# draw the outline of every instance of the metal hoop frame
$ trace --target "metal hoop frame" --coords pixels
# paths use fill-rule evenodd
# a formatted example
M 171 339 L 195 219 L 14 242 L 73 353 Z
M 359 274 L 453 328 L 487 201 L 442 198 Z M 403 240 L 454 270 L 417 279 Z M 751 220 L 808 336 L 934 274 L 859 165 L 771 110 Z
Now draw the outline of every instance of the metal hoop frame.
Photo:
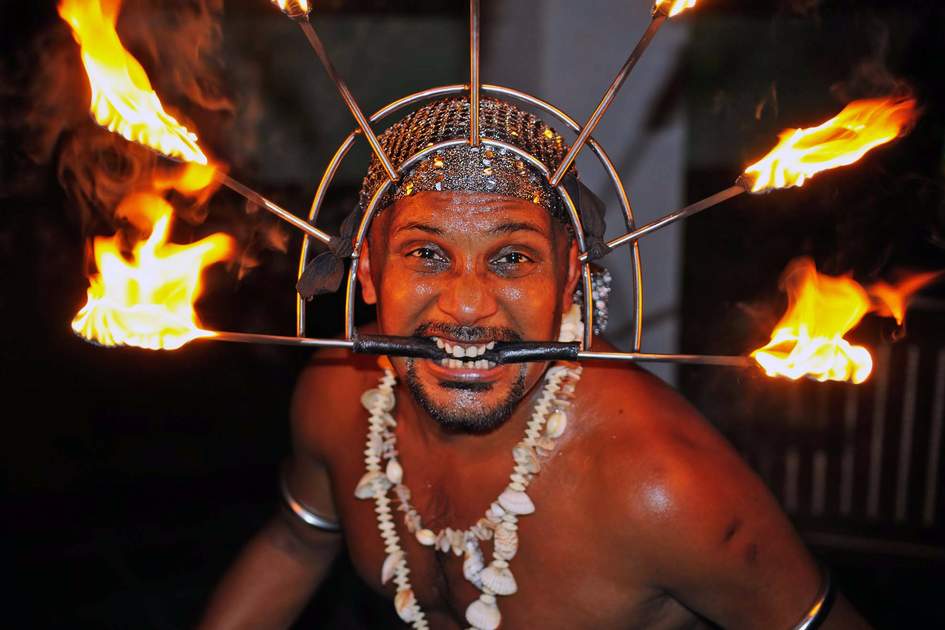
M 345 337 L 350 341 L 356 333 L 354 326 L 354 311 L 357 268 L 364 240 L 380 200 L 393 182 L 388 180 L 375 193 L 366 209 L 356 236 L 346 287 L 345 314 Z M 339 168 L 361 131 L 357 129 L 349 134 L 338 148 L 326 168 L 310 208 L 309 223 L 315 225 L 328 190 Z M 575 120 L 556 107 L 530 94 L 508 87 L 482 84 L 481 91 L 506 97 L 535 107 L 557 119 L 575 132 L 580 132 L 580 127 Z M 397 100 L 375 112 L 368 120 L 373 123 L 414 104 L 430 99 L 470 91 L 469 85 L 455 84 L 420 91 Z M 631 267 L 634 285 L 634 320 L 633 351 L 638 352 L 642 345 L 643 294 L 642 285 L 642 263 L 638 242 L 633 242 L 631 249 Z M 596 140 L 590 138 L 588 143 L 613 184 L 622 208 L 627 229 L 631 231 L 635 229 L 635 221 L 631 204 L 622 182 L 610 158 Z M 589 350 L 593 340 L 593 301 L 590 266 L 587 262 L 582 265 L 583 306 L 585 326 L 584 349 Z M 564 202 L 575 230 L 577 242 L 581 255 L 586 252 L 582 222 L 573 201 L 563 186 L 558 186 L 557 191 Z M 541 171 L 547 179 L 551 174 L 547 166 L 530 154 L 516 147 L 499 141 L 482 138 L 481 143 L 511 151 Z M 401 170 L 409 168 L 431 153 L 448 147 L 471 143 L 470 137 L 446 141 L 427 148 L 410 157 L 400 166 Z M 306 303 L 300 296 L 296 296 L 297 313 L 296 328 L 298 337 L 305 337 Z M 298 273 L 300 277 L 308 261 L 309 239 L 304 237 L 301 249 Z

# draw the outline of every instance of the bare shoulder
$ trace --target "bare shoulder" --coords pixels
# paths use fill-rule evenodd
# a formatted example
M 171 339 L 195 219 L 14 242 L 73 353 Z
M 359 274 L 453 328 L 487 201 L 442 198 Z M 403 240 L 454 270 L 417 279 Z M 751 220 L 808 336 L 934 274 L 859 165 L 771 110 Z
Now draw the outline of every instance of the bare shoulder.
M 353 429 L 352 424 L 361 408 L 359 401 L 364 390 L 374 385 L 381 372 L 374 357 L 353 354 L 343 349 L 325 349 L 315 354 L 298 378 L 292 400 L 291 417 L 293 441 L 297 453 L 302 452 L 317 460 L 327 462 L 329 455 L 348 431 Z
M 578 402 L 592 414 L 585 440 L 594 445 L 597 464 L 593 482 L 613 499 L 599 504 L 597 518 L 621 526 L 608 528 L 612 545 L 632 558 L 633 571 L 654 588 L 671 594 L 686 605 L 725 627 L 789 627 L 793 616 L 801 614 L 819 588 L 820 575 L 807 550 L 762 482 L 711 424 L 671 388 L 640 368 L 615 365 L 587 365 Z

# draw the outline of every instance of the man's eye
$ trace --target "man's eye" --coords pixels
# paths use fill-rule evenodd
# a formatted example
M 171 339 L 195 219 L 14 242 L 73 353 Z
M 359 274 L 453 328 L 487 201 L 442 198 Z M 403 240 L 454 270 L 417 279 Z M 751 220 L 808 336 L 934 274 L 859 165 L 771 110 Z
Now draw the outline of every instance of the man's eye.
M 515 265 L 532 262 L 532 259 L 522 253 L 516 252 L 511 252 L 495 260 L 494 263 L 502 265 Z
M 445 260 L 435 249 L 424 247 L 413 250 L 407 254 L 408 257 L 432 261 L 443 261 Z

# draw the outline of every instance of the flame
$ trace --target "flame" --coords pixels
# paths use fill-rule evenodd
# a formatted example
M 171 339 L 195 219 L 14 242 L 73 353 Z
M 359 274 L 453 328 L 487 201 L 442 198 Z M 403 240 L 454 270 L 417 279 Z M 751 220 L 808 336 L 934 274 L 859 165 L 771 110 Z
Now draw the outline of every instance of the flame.
M 94 242 L 94 256 L 98 273 L 90 278 L 87 302 L 72 322 L 72 329 L 85 339 L 106 346 L 128 345 L 151 349 L 175 349 L 196 338 L 212 336 L 212 332 L 201 329 L 192 306 L 202 291 L 201 275 L 204 268 L 228 258 L 234 250 L 232 238 L 219 232 L 188 246 L 168 243 L 172 220 L 173 208 L 164 198 L 154 193 L 139 193 L 124 200 L 118 214 L 130 217 L 133 223 L 151 225 L 150 236 L 135 244 L 128 260 L 121 254 L 120 235 L 96 238 Z
M 121 0 L 61 0 L 58 8 L 60 16 L 69 24 L 81 49 L 81 57 L 90 81 L 91 93 L 90 109 L 97 123 L 133 142 L 143 144 L 169 157 L 205 165 L 209 162 L 197 143 L 197 136 L 165 111 L 142 66 L 122 45 L 115 28 Z
M 895 284 L 890 284 L 882 281 L 872 285 L 867 289 L 874 300 L 874 307 L 878 315 L 885 317 L 893 317 L 900 326 L 904 323 L 906 309 L 910 297 L 921 289 L 941 276 L 941 272 L 925 272 L 910 276 Z
M 940 276 L 940 272 L 913 274 L 895 285 L 881 282 L 865 288 L 848 277 L 832 277 L 818 273 L 812 259 L 800 258 L 791 262 L 783 274 L 781 283 L 788 296 L 788 310 L 771 335 L 771 342 L 751 354 L 769 376 L 784 376 L 795 379 L 806 376 L 822 381 L 830 380 L 862 383 L 870 376 L 873 363 L 871 355 L 865 347 L 853 345 L 843 337 L 859 324 L 863 317 L 872 312 L 884 317 L 893 316 L 901 326 L 909 299 L 913 294 Z
M 307 0 L 271 0 L 275 5 L 287 15 L 291 17 L 298 17 L 307 16 L 311 10 L 311 3 Z
M 819 274 L 810 258 L 800 258 L 790 264 L 782 277 L 782 287 L 788 294 L 789 306 L 787 312 L 774 330 L 769 344 L 751 354 L 769 376 L 785 376 L 792 379 L 808 376 L 820 381 L 833 380 L 860 383 L 866 380 L 872 371 L 872 358 L 866 348 L 851 344 L 842 337 L 858 324 L 869 311 L 871 303 L 867 292 L 852 279 L 844 277 L 832 277 Z
M 656 0 L 654 7 L 654 13 L 661 11 L 665 12 L 670 17 L 674 17 L 686 10 L 696 6 L 697 0 Z
M 745 176 L 753 181 L 751 191 L 756 193 L 776 189 L 802 186 L 810 178 L 823 171 L 853 164 L 873 149 L 892 141 L 907 132 L 916 116 L 916 101 L 908 98 L 887 98 L 853 101 L 835 117 L 819 126 L 806 129 L 790 129 L 782 132 L 778 145 L 765 157 L 745 170 Z

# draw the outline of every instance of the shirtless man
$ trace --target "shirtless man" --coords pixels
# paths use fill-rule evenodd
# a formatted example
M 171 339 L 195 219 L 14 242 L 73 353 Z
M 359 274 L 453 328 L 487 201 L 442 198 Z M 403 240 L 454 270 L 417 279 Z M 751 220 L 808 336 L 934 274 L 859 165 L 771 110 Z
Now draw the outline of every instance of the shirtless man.
M 464 575 L 464 558 L 423 545 L 419 531 L 409 531 L 402 510 L 392 512 L 414 600 L 431 628 L 465 628 L 471 602 L 498 600 L 502 628 L 674 628 L 789 629 L 799 625 L 821 599 L 824 576 L 761 482 L 718 433 L 674 392 L 645 371 L 632 367 L 585 363 L 567 410 L 567 426 L 544 456 L 526 492 L 536 509 L 517 518 L 518 550 L 507 564 L 517 584 L 516 593 L 491 599 Z M 429 189 L 418 178 L 415 189 L 397 194 L 374 221 L 357 270 L 364 300 L 377 307 L 377 331 L 390 335 L 434 337 L 462 348 L 504 341 L 557 339 L 580 277 L 577 245 L 564 220 L 518 189 L 489 190 L 466 172 L 466 184 Z M 286 628 L 324 578 L 335 555 L 345 548 L 365 583 L 393 600 L 402 586 L 382 581 L 382 567 L 392 550 L 379 535 L 375 502 L 354 497 L 364 474 L 368 413 L 358 401 L 384 374 L 376 359 L 334 350 L 319 353 L 299 381 L 291 413 L 295 451 L 285 482 L 295 509 L 278 514 L 246 548 L 213 597 L 202 628 Z M 424 530 L 469 529 L 509 485 L 514 448 L 521 443 L 544 387 L 547 363 L 496 365 L 390 358 L 394 376 L 396 459 Z M 842 598 L 837 599 L 821 628 L 862 628 L 866 625 Z M 488 565 L 493 540 L 480 541 Z M 344 535 L 324 530 L 339 522 Z M 403 132 L 395 126 L 384 139 Z

